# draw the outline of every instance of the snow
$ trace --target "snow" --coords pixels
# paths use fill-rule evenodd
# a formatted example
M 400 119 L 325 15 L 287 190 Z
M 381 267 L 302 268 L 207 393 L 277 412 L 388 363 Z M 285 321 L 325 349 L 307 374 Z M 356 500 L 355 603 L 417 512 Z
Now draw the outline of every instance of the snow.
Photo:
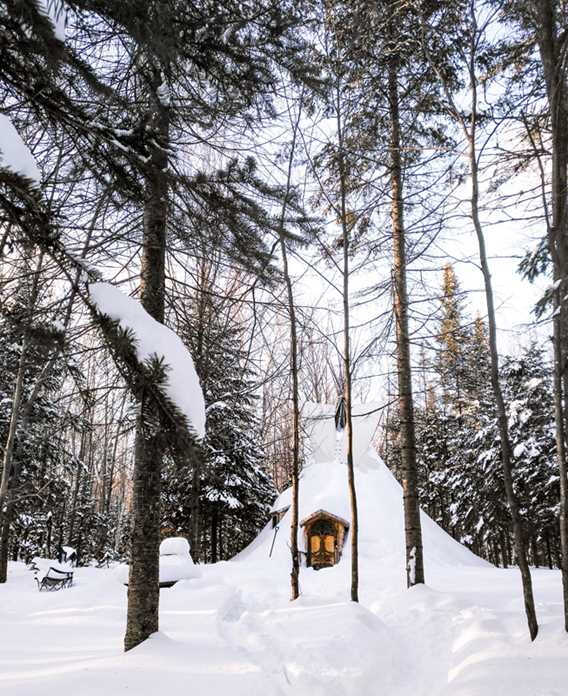
M 169 107 L 171 103 L 171 93 L 167 82 L 163 81 L 160 85 L 157 90 L 157 97 L 161 104 L 165 107 Z
M 157 693 L 178 696 L 191 692 L 204 696 L 376 696 L 565 696 L 568 679 L 568 638 L 562 628 L 562 589 L 560 572 L 538 569 L 532 574 L 541 629 L 534 644 L 528 638 L 518 569 L 495 569 L 450 538 L 428 516 L 422 516 L 427 584 L 407 590 L 401 488 L 372 449 L 355 461 L 360 518 L 360 604 L 349 602 L 350 555 L 349 536 L 339 565 L 319 571 L 301 567 L 301 599 L 290 603 L 290 569 L 289 534 L 290 510 L 282 518 L 271 558 L 269 553 L 275 530 L 268 524 L 251 546 L 231 561 L 200 567 L 201 577 L 184 580 L 160 592 L 160 632 L 126 655 L 121 652 L 126 615 L 126 590 L 113 569 L 76 568 L 73 587 L 53 593 L 38 593 L 31 575 L 22 564 L 10 563 L 8 583 L 0 587 L 0 689 L 12 696 L 42 696 L 65 693 L 153 696 Z M 347 471 L 341 455 L 328 461 L 317 461 L 323 452 L 311 443 L 315 457 L 303 472 L 300 490 L 300 517 L 322 508 L 350 520 L 346 494 Z M 181 552 L 182 543 L 170 541 L 173 549 Z M 369 422 L 361 431 L 370 432 Z
M 187 539 L 179 537 L 174 537 L 163 540 L 160 545 L 159 572 L 159 580 L 161 583 L 182 581 L 200 577 L 202 572 L 199 567 L 195 565 L 190 554 L 190 546 Z M 128 582 L 129 566 L 120 564 L 113 570 L 113 574 L 117 581 L 123 584 Z
M 408 569 L 409 581 L 410 585 L 414 585 L 416 580 L 416 546 L 413 546 L 410 552 L 408 562 Z
M 171 330 L 151 317 L 137 300 L 126 295 L 110 284 L 102 282 L 89 285 L 89 293 L 100 312 L 119 322 L 122 328 L 133 331 L 136 341 L 136 350 L 138 359 L 143 362 L 154 356 L 161 357 L 169 368 L 165 388 L 166 393 L 186 417 L 190 426 L 194 429 L 198 437 L 203 438 L 205 434 L 205 409 L 204 398 L 192 358 L 182 340 Z
M 200 577 L 201 573 L 199 567 L 195 565 L 189 554 L 184 556 L 180 555 L 161 555 L 159 566 L 159 578 L 160 582 L 176 582 Z
M 526 387 L 528 391 L 530 391 L 534 390 L 540 386 L 542 384 L 543 380 L 542 378 L 538 378 L 534 377 L 536 378 L 531 378 L 528 382 L 527 380 Z
M 34 576 L 40 581 L 47 574 L 50 568 L 64 572 L 74 572 L 75 570 L 72 564 L 65 562 L 59 563 L 57 559 L 51 559 L 35 557 L 32 562 L 38 570 L 34 572 Z
M 171 537 L 165 539 L 161 542 L 159 552 L 161 556 L 176 555 L 184 557 L 190 555 L 190 545 L 188 539 L 181 537 Z
M 41 175 L 36 162 L 31 152 L 12 123 L 9 117 L 4 114 L 0 114 L 0 166 L 22 176 L 32 181 L 34 184 L 39 185 L 41 180 Z

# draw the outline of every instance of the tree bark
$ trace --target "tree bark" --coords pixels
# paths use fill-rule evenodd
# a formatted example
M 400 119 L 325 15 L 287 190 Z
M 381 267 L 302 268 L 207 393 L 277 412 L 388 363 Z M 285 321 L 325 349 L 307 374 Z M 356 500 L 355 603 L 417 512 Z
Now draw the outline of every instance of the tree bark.
M 200 513 L 200 503 L 199 499 L 200 493 L 200 465 L 195 461 L 192 469 L 191 492 L 190 508 L 191 514 L 191 554 L 195 563 L 199 563 L 201 559 L 201 536 Z
M 301 116 L 301 105 L 298 110 L 297 118 L 293 126 L 293 131 L 287 175 L 285 198 L 283 202 L 279 228 L 279 241 L 282 258 L 284 278 L 287 296 L 287 305 L 290 333 L 290 367 L 292 382 L 292 431 L 293 442 L 292 451 L 291 484 L 292 491 L 291 502 L 290 547 L 292 565 L 290 574 L 291 582 L 291 601 L 298 599 L 300 592 L 299 588 L 300 558 L 298 546 L 299 502 L 300 415 L 299 394 L 297 321 L 292 281 L 289 270 L 286 240 L 284 234 L 284 229 L 287 205 L 291 187 L 292 168 L 295 151 L 297 135 Z
M 343 281 L 342 295 L 343 307 L 343 359 L 344 385 L 343 396 L 345 404 L 346 420 L 345 428 L 346 448 L 346 458 L 351 514 L 351 600 L 358 603 L 358 512 L 353 455 L 352 395 L 351 353 L 350 342 L 350 313 L 349 284 L 350 266 L 349 262 L 350 248 L 350 224 L 348 220 L 347 201 L 347 177 L 344 148 L 341 112 L 341 98 L 338 88 L 337 93 L 336 117 L 339 150 L 338 155 L 340 194 L 340 215 L 342 234 L 343 258 L 343 267 L 342 271 Z
M 125 650 L 130 650 L 159 629 L 159 556 L 160 534 L 160 478 L 164 453 L 164 443 L 160 430 L 160 410 L 150 395 L 142 393 L 140 397 L 139 415 L 137 420 L 132 501 L 132 525 L 128 595 L 127 623 L 124 641 Z M 156 98 L 150 120 L 155 137 L 152 141 L 146 184 L 141 269 L 140 293 L 142 306 L 156 321 L 163 322 L 165 305 L 165 262 L 167 214 L 168 210 L 167 149 L 169 138 L 169 109 Z
M 568 293 L 568 221 L 567 217 L 568 169 L 568 133 L 567 126 L 568 112 L 566 88 L 566 70 L 563 59 L 559 54 L 559 43 L 553 3 L 549 0 L 538 0 L 533 3 L 537 25 L 536 32 L 544 74 L 551 121 L 552 143 L 552 223 L 548 230 L 549 249 L 553 267 L 554 290 L 553 299 L 554 393 L 556 436 L 556 445 L 560 483 L 560 504 L 559 523 L 562 560 L 561 567 L 563 590 L 565 629 L 568 633 L 568 469 L 566 447 L 566 435 L 568 427 L 568 307 L 563 299 Z
M 217 512 L 213 512 L 211 519 L 211 563 L 217 563 L 218 559 L 218 553 L 217 549 L 218 535 Z
M 408 305 L 406 271 L 406 246 L 403 209 L 404 210 L 401 157 L 400 152 L 400 129 L 397 58 L 392 56 L 388 64 L 388 86 L 390 127 L 391 207 L 393 250 L 394 306 L 396 329 L 399 415 L 400 419 L 400 449 L 405 528 L 407 587 L 425 582 L 420 512 L 418 497 L 414 414 L 408 319 Z
M 513 526 L 513 533 L 518 566 L 521 574 L 525 609 L 531 640 L 535 639 L 538 633 L 538 627 L 532 587 L 532 581 L 528 562 L 526 545 L 523 533 L 518 503 L 513 484 L 513 461 L 506 409 L 501 387 L 499 372 L 499 357 L 497 345 L 497 328 L 492 283 L 483 230 L 479 214 L 479 177 L 476 144 L 477 112 L 477 80 L 475 72 L 475 50 L 474 41 L 477 31 L 472 31 L 473 36 L 470 56 L 469 71 L 471 94 L 471 114 L 469 127 L 465 126 L 465 133 L 468 141 L 471 184 L 471 216 L 478 242 L 480 263 L 484 281 L 487 309 L 489 341 L 491 382 L 496 409 L 500 440 L 503 475 L 507 500 Z

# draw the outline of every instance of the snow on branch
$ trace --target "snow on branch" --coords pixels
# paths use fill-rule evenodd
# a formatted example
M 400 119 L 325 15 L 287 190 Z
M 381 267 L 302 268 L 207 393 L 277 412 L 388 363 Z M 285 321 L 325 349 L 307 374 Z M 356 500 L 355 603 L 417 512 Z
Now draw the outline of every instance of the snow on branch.
M 39 186 L 41 179 L 40 172 L 34 157 L 14 126 L 9 117 L 4 114 L 0 114 L 0 167 L 1 167 L 21 176 Z
M 49 19 L 52 25 L 55 36 L 59 41 L 64 42 L 66 38 L 66 29 L 67 9 L 63 0 L 36 0 L 36 3 L 40 12 Z
M 136 299 L 127 296 L 111 284 L 102 282 L 89 285 L 89 296 L 101 313 L 118 322 L 122 329 L 132 332 L 135 338 L 135 348 L 138 360 L 143 363 L 155 356 L 169 366 L 164 392 L 186 417 L 198 437 L 203 438 L 205 434 L 205 407 L 203 394 L 191 355 L 177 334 L 151 317 Z

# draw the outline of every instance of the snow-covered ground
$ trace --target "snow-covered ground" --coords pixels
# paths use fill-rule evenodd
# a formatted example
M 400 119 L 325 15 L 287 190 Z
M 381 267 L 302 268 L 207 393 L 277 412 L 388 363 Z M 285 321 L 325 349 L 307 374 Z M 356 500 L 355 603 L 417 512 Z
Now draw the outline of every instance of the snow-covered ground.
M 533 573 L 541 631 L 535 643 L 530 643 L 525 623 L 518 571 L 492 568 L 455 542 L 427 518 L 423 517 L 427 586 L 405 590 L 400 488 L 381 462 L 369 455 L 357 468 L 361 520 L 360 605 L 349 602 L 350 561 L 348 544 L 339 566 L 319 571 L 301 568 L 302 598 L 289 603 L 288 514 L 282 520 L 271 558 L 267 557 L 275 534 L 270 525 L 236 560 L 203 567 L 201 576 L 161 591 L 161 632 L 126 655 L 122 651 L 127 592 L 114 569 L 77 568 L 75 587 L 53 593 L 38 593 L 31 573 L 21 564 L 11 564 L 9 582 L 0 588 L 0 693 L 12 696 L 55 696 L 62 693 L 116 696 L 123 695 L 270 696 L 282 695 L 307 696 L 563 696 L 568 695 L 568 638 L 561 628 L 561 579 L 557 571 L 537 570 Z M 316 505 L 345 516 L 345 469 L 338 465 L 317 461 L 306 469 L 302 481 L 302 515 Z

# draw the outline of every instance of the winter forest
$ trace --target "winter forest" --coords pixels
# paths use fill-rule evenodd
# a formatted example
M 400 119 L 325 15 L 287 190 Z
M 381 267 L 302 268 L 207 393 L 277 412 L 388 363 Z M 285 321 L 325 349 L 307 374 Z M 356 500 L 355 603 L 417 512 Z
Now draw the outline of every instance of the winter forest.
M 554 0 L 0 0 L 0 689 L 15 696 L 48 696 L 75 688 L 79 693 L 281 696 L 562 696 L 568 684 L 568 2 Z

